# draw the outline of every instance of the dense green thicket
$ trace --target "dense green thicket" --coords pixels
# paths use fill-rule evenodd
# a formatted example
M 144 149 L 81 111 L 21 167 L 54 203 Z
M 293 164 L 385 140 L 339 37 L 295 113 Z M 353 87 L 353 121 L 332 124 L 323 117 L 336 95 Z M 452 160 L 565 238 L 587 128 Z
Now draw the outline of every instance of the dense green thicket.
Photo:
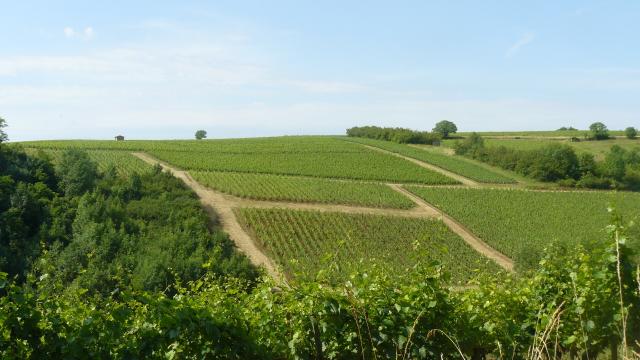
M 360 137 L 397 142 L 398 143 L 427 144 L 431 145 L 435 142 L 439 142 L 442 136 L 441 134 L 435 132 L 431 133 L 424 131 L 424 132 L 403 128 L 385 128 L 374 126 L 366 126 L 362 127 L 354 127 L 347 129 L 346 134 L 351 137 Z
M 91 298 L 76 289 L 58 297 L 47 288 L 41 289 L 35 276 L 24 286 L 15 285 L 0 277 L 0 354 L 3 359 L 75 358 L 100 359 L 161 358 L 176 359 L 216 358 L 307 359 L 329 358 L 336 359 L 439 359 L 482 358 L 488 353 L 503 358 L 557 358 L 570 355 L 581 358 L 595 358 L 608 348 L 618 349 L 625 336 L 630 347 L 638 337 L 638 308 L 640 301 L 634 270 L 625 242 L 638 239 L 624 239 L 624 226 L 618 221 L 609 230 L 609 239 L 588 251 L 578 246 L 571 252 L 559 252 L 551 248 L 535 272 L 522 277 L 484 278 L 477 287 L 454 292 L 443 285 L 447 277 L 437 265 L 426 263 L 400 279 L 387 277 L 384 269 L 362 270 L 340 286 L 329 286 L 321 282 L 302 282 L 279 290 L 267 281 L 250 290 L 236 282 L 206 277 L 177 288 L 177 293 L 171 296 L 125 289 L 102 298 Z M 538 356 L 527 356 L 539 351 Z
M 158 170 L 140 175 L 133 173 L 126 177 L 118 176 L 114 168 L 103 174 L 98 173 L 97 166 L 84 151 L 70 149 L 62 155 L 55 170 L 47 160 L 28 156 L 16 148 L 1 146 L 0 153 L 0 270 L 21 281 L 35 268 L 46 274 L 41 284 L 59 283 L 70 289 L 77 288 L 93 292 L 110 293 L 120 282 L 141 290 L 162 290 L 172 285 L 177 278 L 188 280 L 197 278 L 205 274 L 202 264 L 209 263 L 209 271 L 218 274 L 227 274 L 253 280 L 257 275 L 246 259 L 236 254 L 228 237 L 216 227 L 209 231 L 206 217 L 193 193 L 183 187 L 180 181 Z
M 22 152 L 0 144 L 0 270 L 9 274 L 23 279 L 31 264 L 40 252 L 40 242 L 43 237 L 57 238 L 61 226 L 59 216 L 65 213 L 66 204 L 59 199 L 58 181 L 54 173 L 53 166 L 45 160 L 29 157 Z
M 557 182 L 564 186 L 573 186 L 586 188 L 614 189 L 640 191 L 640 147 L 629 150 L 613 145 L 603 161 L 597 161 L 592 154 L 584 153 L 577 155 L 575 151 L 571 146 L 564 144 L 549 144 L 539 148 L 524 150 L 510 148 L 503 146 L 493 147 L 485 146 L 483 138 L 474 133 L 463 141 L 457 143 L 455 147 L 456 154 L 462 155 L 513 171 L 540 181 Z

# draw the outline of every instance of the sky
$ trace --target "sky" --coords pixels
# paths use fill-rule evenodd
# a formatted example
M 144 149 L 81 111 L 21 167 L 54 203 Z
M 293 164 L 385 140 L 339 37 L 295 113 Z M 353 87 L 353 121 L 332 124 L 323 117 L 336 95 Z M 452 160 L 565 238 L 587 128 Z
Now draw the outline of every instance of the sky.
M 586 129 L 591 122 L 602 121 L 612 129 L 640 126 L 640 1 L 375 1 L 304 1 L 143 1 L 0 1 L 0 115 L 10 125 L 6 130 L 13 141 L 40 139 L 107 139 L 119 134 L 138 139 L 192 138 L 197 129 L 207 129 L 210 138 L 314 134 L 343 134 L 346 127 L 373 125 L 429 130 L 443 118 L 455 122 L 461 131 L 552 130 L 565 125 Z

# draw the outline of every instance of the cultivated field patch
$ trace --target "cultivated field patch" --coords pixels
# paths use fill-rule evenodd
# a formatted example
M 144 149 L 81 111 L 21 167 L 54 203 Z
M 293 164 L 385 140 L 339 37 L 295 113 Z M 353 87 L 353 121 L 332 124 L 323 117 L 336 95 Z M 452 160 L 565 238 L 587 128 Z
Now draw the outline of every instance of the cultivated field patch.
M 333 180 L 317 178 L 298 177 L 275 175 L 226 172 L 193 171 L 189 172 L 196 181 L 214 190 L 244 198 L 260 200 L 306 202 L 327 203 L 387 208 L 408 209 L 416 206 L 411 200 L 383 184 Z
M 573 244 L 606 239 L 605 228 L 612 218 L 607 208 L 614 207 L 629 220 L 637 220 L 640 215 L 640 193 L 592 192 L 554 192 L 501 189 L 453 188 L 442 189 L 412 186 L 406 188 L 460 222 L 492 247 L 515 260 L 517 265 L 528 267 L 538 260 L 536 256 L 544 248 L 555 242 L 566 246 L 569 252 Z
M 237 210 L 237 214 L 244 225 L 275 260 L 282 265 L 287 273 L 302 276 L 314 276 L 320 271 L 330 272 L 333 279 L 344 280 L 353 271 L 371 266 L 379 266 L 390 274 L 398 274 L 409 270 L 419 261 L 427 262 L 436 261 L 441 262 L 452 275 L 453 282 L 464 282 L 478 272 L 496 272 L 500 270 L 497 265 L 476 252 L 439 220 L 372 215 L 318 212 L 274 209 L 258 209 L 245 208 Z
M 153 156 L 186 170 L 209 171 L 218 171 L 294 175 L 329 178 L 419 183 L 426 184 L 456 184 L 456 181 L 438 173 L 420 167 L 408 161 L 390 155 L 378 153 L 372 150 L 363 152 L 329 153 L 257 153 L 253 154 L 235 153 L 226 153 L 212 154 L 196 152 L 150 151 Z
M 376 147 L 428 163 L 473 180 L 484 183 L 515 183 L 515 180 L 487 169 L 470 161 L 438 152 L 430 151 L 388 141 L 384 141 L 362 138 L 351 137 L 343 139 L 351 142 L 355 142 Z

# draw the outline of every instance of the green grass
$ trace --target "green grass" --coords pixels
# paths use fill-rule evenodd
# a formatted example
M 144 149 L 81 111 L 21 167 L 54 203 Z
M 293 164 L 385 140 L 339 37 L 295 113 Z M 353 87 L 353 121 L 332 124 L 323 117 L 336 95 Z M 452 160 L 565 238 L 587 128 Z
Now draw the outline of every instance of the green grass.
M 364 144 L 376 147 L 416 159 L 442 168 L 476 181 L 486 183 L 515 183 L 513 179 L 490 170 L 471 161 L 452 155 L 448 155 L 436 150 L 432 151 L 424 148 L 417 148 L 410 146 L 387 141 L 383 141 L 361 138 L 350 137 L 344 139 L 348 141 Z
M 269 255 L 282 265 L 289 275 L 314 276 L 317 272 L 337 267 L 336 279 L 345 280 L 350 273 L 374 265 L 382 268 L 391 275 L 405 272 L 419 261 L 438 260 L 450 271 L 454 282 L 467 280 L 474 274 L 474 270 L 498 272 L 497 265 L 481 256 L 438 220 L 355 214 L 333 213 L 272 209 L 237 209 L 241 223 L 253 233 Z
M 569 248 L 578 242 L 601 241 L 606 238 L 604 228 L 609 224 L 610 218 L 607 208 L 612 205 L 629 220 L 637 220 L 640 215 L 640 193 L 592 192 L 547 192 L 507 189 L 488 189 L 454 188 L 443 189 L 412 186 L 406 186 L 410 191 L 442 210 L 466 226 L 475 234 L 497 250 L 512 258 L 520 265 L 529 266 L 528 261 L 535 261 L 535 254 L 556 240 Z
M 151 170 L 150 165 L 125 151 L 99 150 L 87 150 L 89 157 L 98 164 L 98 169 L 103 172 L 114 166 L 121 175 L 126 175 L 135 172 L 140 173 Z M 41 151 L 50 156 L 54 164 L 58 162 L 61 157 L 64 150 L 60 149 L 42 149 L 26 148 L 27 153 L 36 154 Z
M 315 178 L 295 177 L 277 175 L 222 172 L 209 172 L 193 171 L 189 172 L 198 182 L 215 190 L 241 197 L 262 200 L 327 203 L 405 209 L 409 209 L 415 205 L 412 201 L 383 184 L 331 180 Z

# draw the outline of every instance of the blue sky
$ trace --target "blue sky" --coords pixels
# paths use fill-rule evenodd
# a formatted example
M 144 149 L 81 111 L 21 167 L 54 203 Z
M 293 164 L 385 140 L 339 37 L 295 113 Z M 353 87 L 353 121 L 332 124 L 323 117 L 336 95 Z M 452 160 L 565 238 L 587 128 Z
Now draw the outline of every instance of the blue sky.
M 179 1 L 92 1 L 3 1 L 0 21 L 0 115 L 8 121 L 11 140 L 59 138 L 109 138 L 120 133 L 132 138 L 191 138 L 196 129 L 205 128 L 211 137 L 240 137 L 294 134 L 341 134 L 349 126 L 369 124 L 429 129 L 440 119 L 453 120 L 461 130 L 546 130 L 568 125 L 585 129 L 591 122 L 602 121 L 614 129 L 640 125 L 640 1 Z

